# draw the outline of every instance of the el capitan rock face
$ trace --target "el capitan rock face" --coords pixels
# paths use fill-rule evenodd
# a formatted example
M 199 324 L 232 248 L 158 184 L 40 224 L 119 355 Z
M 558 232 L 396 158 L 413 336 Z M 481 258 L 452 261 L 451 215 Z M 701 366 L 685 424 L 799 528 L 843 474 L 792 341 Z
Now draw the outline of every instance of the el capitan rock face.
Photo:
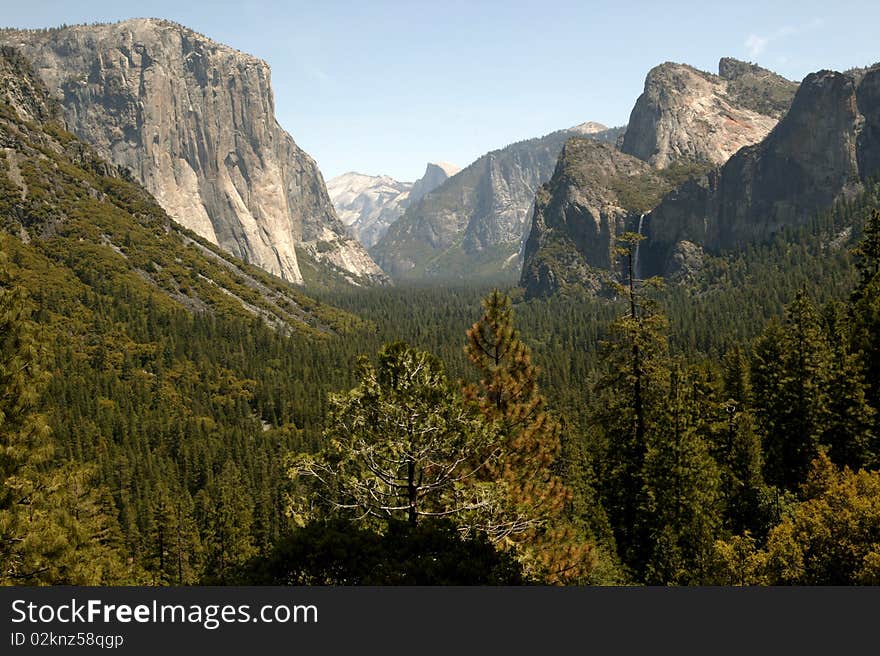
M 738 247 L 746 243 L 768 239 L 787 226 L 803 225 L 841 197 L 859 191 L 862 183 L 880 172 L 880 66 L 858 74 L 821 71 L 805 78 L 787 115 L 763 142 L 740 151 L 723 166 L 696 180 L 689 182 L 667 196 L 646 219 L 646 240 L 642 251 L 646 266 L 651 273 L 674 274 L 676 268 L 672 256 L 680 242 L 687 241 L 703 245 L 710 253 Z
M 218 43 L 174 23 L 150 18 L 117 23 L 34 31 L 0 31 L 0 42 L 17 47 L 32 64 L 53 95 L 61 101 L 67 127 L 111 162 L 129 169 L 175 220 L 236 255 L 292 282 L 303 282 L 297 250 L 315 260 L 342 267 L 342 273 L 354 283 L 382 282 L 385 277 L 359 243 L 348 237 L 331 204 L 317 165 L 276 122 L 268 64 L 261 60 Z
M 278 331 L 311 335 L 334 333 L 335 311 L 317 304 L 292 285 L 282 283 L 257 267 L 249 266 L 171 220 L 155 199 L 123 170 L 99 157 L 92 148 L 61 127 L 61 109 L 27 60 L 14 48 L 0 45 L 0 229 L 4 253 L 14 253 L 17 270 L 11 280 L 40 299 L 47 289 L 58 297 L 46 301 L 65 317 L 70 311 L 54 304 L 58 302 L 80 308 L 78 316 L 94 316 L 88 307 L 97 308 L 119 292 L 126 306 L 134 299 L 134 313 L 149 299 L 158 307 L 258 319 Z M 89 321 L 77 324 L 95 338 Z M 121 329 L 116 321 L 109 322 L 113 330 Z
M 741 148 L 758 142 L 766 136 L 784 113 L 797 88 L 797 84 L 754 65 L 726 58 L 719 62 L 719 75 L 713 75 L 686 65 L 667 62 L 652 69 L 647 75 L 644 91 L 635 103 L 621 147 L 622 151 L 650 163 L 658 169 L 680 160 L 689 160 L 720 165 Z

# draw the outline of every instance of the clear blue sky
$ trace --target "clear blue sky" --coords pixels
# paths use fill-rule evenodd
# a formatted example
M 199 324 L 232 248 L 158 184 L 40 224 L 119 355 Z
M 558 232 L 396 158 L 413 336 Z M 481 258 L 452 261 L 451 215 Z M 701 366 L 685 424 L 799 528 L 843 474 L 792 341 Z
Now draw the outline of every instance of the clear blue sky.
M 0 25 L 19 27 L 38 27 L 129 18 L 147 15 L 172 19 L 214 39 L 265 59 L 271 64 L 278 120 L 315 159 L 327 179 L 348 170 L 412 180 L 420 176 L 427 160 L 445 160 L 464 166 L 488 150 L 592 119 L 610 126 L 625 123 L 649 68 L 663 61 L 680 61 L 715 72 L 719 57 L 732 56 L 758 63 L 799 81 L 811 71 L 827 68 L 841 70 L 880 61 L 880 2 L 815 1 L 783 2 L 612 2 L 435 0 L 431 2 L 352 1 L 160 0 L 145 3 L 120 0 L 0 0 Z

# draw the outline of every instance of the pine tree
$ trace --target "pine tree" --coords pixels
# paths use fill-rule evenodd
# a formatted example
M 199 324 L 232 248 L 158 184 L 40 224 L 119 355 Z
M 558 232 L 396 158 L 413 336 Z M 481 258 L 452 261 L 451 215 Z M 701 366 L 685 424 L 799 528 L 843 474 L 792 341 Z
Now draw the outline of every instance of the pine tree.
M 513 547 L 529 573 L 551 582 L 583 579 L 588 574 L 594 557 L 589 544 L 578 538 L 565 516 L 566 506 L 572 495 L 557 472 L 561 450 L 560 425 L 547 411 L 546 400 L 539 390 L 537 367 L 532 363 L 530 349 L 520 338 L 514 326 L 510 298 L 495 288 L 483 301 L 484 314 L 467 332 L 466 355 L 482 376 L 479 384 L 465 386 L 465 397 L 477 403 L 484 416 L 498 426 L 498 440 L 491 448 L 500 450 L 484 473 L 488 479 L 500 481 L 505 491 L 505 502 L 492 538 Z
M 856 265 L 859 275 L 859 281 L 852 295 L 852 299 L 856 301 L 863 297 L 869 286 L 875 281 L 880 270 L 880 210 L 873 209 L 867 219 L 863 228 L 862 237 L 858 245 L 852 252 L 856 260 Z
M 241 566 L 256 554 L 252 533 L 253 513 L 252 503 L 243 482 L 241 471 L 232 460 L 227 460 L 218 475 L 197 496 L 196 500 L 203 541 L 207 579 L 218 584 L 225 584 Z
M 851 352 L 847 317 L 841 303 L 831 302 L 824 308 L 823 318 L 830 348 L 828 388 L 828 418 L 820 439 L 821 443 L 829 448 L 829 456 L 836 464 L 854 469 L 874 464 L 873 447 L 876 443 L 875 431 L 876 411 L 867 403 L 868 391 L 862 367 L 862 360 L 859 354 Z
M 614 285 L 617 293 L 626 300 L 627 313 L 612 323 L 602 349 L 603 373 L 594 391 L 596 402 L 592 421 L 595 439 L 602 441 L 604 454 L 599 465 L 599 475 L 602 482 L 601 496 L 613 528 L 618 550 L 624 562 L 640 571 L 644 566 L 648 541 L 642 517 L 643 509 L 647 507 L 643 475 L 648 442 L 648 432 L 656 429 L 662 418 L 669 387 L 669 367 L 665 317 L 657 311 L 656 305 L 648 295 L 648 290 L 659 285 L 659 280 L 637 281 L 633 274 L 633 261 L 635 248 L 642 236 L 625 232 L 620 239 L 617 253 L 628 270 L 627 283 Z
M 498 450 L 489 447 L 496 441 L 495 428 L 464 400 L 448 381 L 442 363 L 432 355 L 397 341 L 382 348 L 377 368 L 363 358 L 359 363 L 361 383 L 347 394 L 334 395 L 326 437 L 329 445 L 321 454 L 296 456 L 289 469 L 296 489 L 290 510 L 297 524 L 338 513 L 358 520 L 403 521 L 416 525 L 421 519 L 446 517 L 455 522 L 464 533 L 479 529 L 491 534 L 496 530 L 496 513 L 499 503 L 498 485 L 482 476 L 498 456 Z
M 694 381 L 689 379 L 680 365 L 672 365 L 669 394 L 662 420 L 648 431 L 643 476 L 645 491 L 645 505 L 639 519 L 650 542 L 650 552 L 645 554 L 644 579 L 647 584 L 697 584 L 705 582 L 711 574 L 714 552 L 714 543 L 721 527 L 722 509 L 721 482 L 719 470 L 698 430 L 707 409 L 694 392 Z
M 146 565 L 158 583 L 169 585 L 190 585 L 198 582 L 201 575 L 201 545 L 195 518 L 193 502 L 187 490 L 176 488 L 172 491 L 165 484 L 161 484 L 151 492 L 149 517 L 147 522 L 149 542 L 146 549 Z
M 722 417 L 722 425 L 715 438 L 714 456 L 720 467 L 722 492 L 724 497 L 728 530 L 736 534 L 746 531 L 761 533 L 767 528 L 761 517 L 761 505 L 767 491 L 762 472 L 763 466 L 763 455 L 751 405 L 752 394 L 748 359 L 745 352 L 738 344 L 726 352 L 722 362 L 723 400 L 719 405 Z
M 746 410 L 751 408 L 752 388 L 750 378 L 749 362 L 746 352 L 738 343 L 725 352 L 722 362 L 722 376 L 724 392 L 727 398 L 735 402 L 739 410 Z
M 752 368 L 756 418 L 762 437 L 765 465 L 764 472 L 767 482 L 793 491 L 805 480 L 812 459 L 817 455 L 820 441 L 829 421 L 828 392 L 830 380 L 830 350 L 815 308 L 805 293 L 801 292 L 787 309 L 784 324 L 772 322 L 756 343 Z
M 862 240 L 853 252 L 859 274 L 859 281 L 852 293 L 849 302 L 849 312 L 852 353 L 858 354 L 865 385 L 866 404 L 875 410 L 880 409 L 880 210 L 875 209 L 871 213 L 864 227 Z M 856 446 L 866 464 L 871 467 L 880 467 L 880 413 L 875 412 L 871 434 L 863 445 Z

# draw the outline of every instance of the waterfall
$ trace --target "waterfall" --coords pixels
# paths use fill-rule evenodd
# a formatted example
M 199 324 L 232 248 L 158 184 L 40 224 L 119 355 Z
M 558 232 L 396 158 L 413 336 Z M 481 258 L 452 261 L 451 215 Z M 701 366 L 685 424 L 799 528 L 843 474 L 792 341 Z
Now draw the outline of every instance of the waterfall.
M 639 262 L 640 241 L 636 243 L 633 259 L 633 274 L 634 278 L 638 279 L 640 275 Z M 646 214 L 642 213 L 639 218 L 637 232 L 641 237 L 643 228 L 643 221 Z

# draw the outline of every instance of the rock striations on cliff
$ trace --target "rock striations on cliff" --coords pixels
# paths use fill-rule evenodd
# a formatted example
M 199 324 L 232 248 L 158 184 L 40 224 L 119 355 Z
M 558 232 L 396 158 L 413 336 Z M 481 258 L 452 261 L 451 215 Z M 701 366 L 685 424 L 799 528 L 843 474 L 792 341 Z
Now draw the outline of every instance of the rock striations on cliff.
M 797 88 L 797 84 L 752 64 L 724 57 L 719 64 L 719 75 L 713 75 L 687 65 L 667 62 L 652 69 L 647 75 L 644 91 L 635 103 L 621 147 L 622 151 L 646 161 L 658 168 L 663 168 L 676 161 L 684 159 L 720 165 L 741 148 L 761 140 L 769 133 L 786 110 Z
M 129 169 L 175 220 L 231 253 L 291 282 L 304 282 L 299 258 L 310 258 L 355 283 L 381 282 L 386 278 L 359 243 L 347 235 L 332 206 L 317 165 L 276 122 L 269 66 L 262 60 L 217 43 L 175 23 L 156 19 L 137 19 L 116 23 L 31 31 L 5 30 L 0 33 L 0 42 L 17 47 L 32 63 L 54 97 L 60 100 L 68 128 L 113 163 Z
M 611 145 L 576 137 L 570 139 L 564 147 L 551 180 L 537 191 L 531 231 L 524 250 L 525 263 L 520 282 L 529 297 L 547 296 L 557 291 L 578 288 L 595 294 L 603 287 L 608 272 L 615 268 L 613 249 L 615 236 L 628 229 L 637 230 L 640 205 L 645 201 L 635 190 L 641 190 L 649 194 L 665 188 L 666 183 L 661 174 L 643 161 L 621 152 Z
M 720 60 L 718 76 L 685 65 L 666 63 L 652 69 L 647 76 L 644 93 L 637 100 L 617 154 L 585 151 L 587 144 L 578 143 L 564 150 L 552 181 L 539 192 L 526 249 L 521 282 L 529 296 L 546 296 L 559 290 L 578 287 L 595 294 L 602 279 L 621 275 L 609 257 L 616 236 L 624 230 L 646 232 L 651 219 L 647 215 L 668 193 L 688 180 L 697 180 L 740 149 L 761 141 L 786 113 L 798 85 L 753 64 L 727 58 Z M 700 249 L 687 241 L 666 253 L 683 269 L 691 267 Z M 651 268 L 640 262 L 641 275 Z M 629 174 L 619 175 L 624 164 Z M 562 174 L 566 171 L 579 171 L 578 175 Z
M 594 139 L 614 143 L 621 129 L 608 129 L 597 123 L 585 123 L 572 128 L 555 132 L 543 137 L 516 143 L 484 155 L 416 202 L 411 203 L 404 214 L 370 251 L 382 268 L 394 278 L 439 280 L 516 279 L 521 267 L 520 255 L 527 232 L 536 190 L 551 177 L 560 151 L 569 137 L 587 135 Z
M 346 226 L 350 235 L 357 239 L 368 248 L 376 244 L 387 231 L 389 226 L 401 216 L 408 205 L 419 200 L 460 169 L 450 163 L 437 163 L 428 163 L 424 175 L 414 183 L 397 181 L 389 176 L 372 176 L 351 172 L 336 177 L 328 181 L 327 189 L 339 217 Z
M 864 71 L 842 73 L 826 70 L 811 74 L 804 79 L 788 113 L 763 142 L 741 150 L 723 166 L 698 179 L 691 181 L 668 195 L 646 219 L 645 263 L 652 273 L 673 275 L 677 268 L 674 256 L 683 243 L 694 243 L 713 253 L 739 247 L 747 243 L 769 239 L 787 227 L 806 224 L 838 199 L 858 192 L 865 181 L 880 174 L 880 65 Z
M 90 332 L 96 309 L 121 301 L 140 307 L 147 302 L 167 311 L 173 306 L 191 312 L 212 313 L 248 321 L 255 317 L 279 331 L 315 336 L 343 329 L 355 318 L 327 305 L 318 304 L 295 286 L 281 281 L 261 269 L 245 263 L 173 221 L 148 192 L 119 167 L 100 158 L 94 150 L 61 127 L 61 110 L 27 60 L 12 47 L 0 47 L 0 242 L 14 269 L 14 279 L 40 301 L 49 327 L 58 320 L 73 331 L 86 330 L 90 344 L 95 336 Z

